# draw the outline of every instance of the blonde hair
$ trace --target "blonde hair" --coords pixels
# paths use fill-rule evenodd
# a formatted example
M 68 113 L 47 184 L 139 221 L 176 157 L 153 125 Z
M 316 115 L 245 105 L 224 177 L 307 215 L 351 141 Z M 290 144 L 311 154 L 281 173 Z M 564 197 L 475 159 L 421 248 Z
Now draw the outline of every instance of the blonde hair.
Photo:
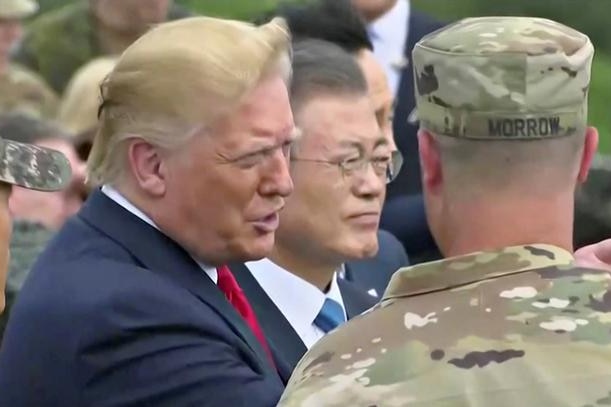
M 125 141 L 137 137 L 161 148 L 170 149 L 180 146 L 204 127 L 212 126 L 216 120 L 232 112 L 265 75 L 274 73 L 281 74 L 288 84 L 291 72 L 290 49 L 290 35 L 283 20 L 277 19 L 258 27 L 248 23 L 207 17 L 193 17 L 159 25 L 144 35 L 128 48 L 102 86 L 103 103 L 101 107 L 100 128 L 95 138 L 88 162 L 88 181 L 95 184 L 115 183 L 123 176 L 126 165 Z
M 94 129 L 98 123 L 98 110 L 101 102 L 100 87 L 105 78 L 112 70 L 117 63 L 118 57 L 109 56 L 94 59 L 77 70 L 70 80 L 62 98 L 57 119 L 59 123 L 75 135 Z

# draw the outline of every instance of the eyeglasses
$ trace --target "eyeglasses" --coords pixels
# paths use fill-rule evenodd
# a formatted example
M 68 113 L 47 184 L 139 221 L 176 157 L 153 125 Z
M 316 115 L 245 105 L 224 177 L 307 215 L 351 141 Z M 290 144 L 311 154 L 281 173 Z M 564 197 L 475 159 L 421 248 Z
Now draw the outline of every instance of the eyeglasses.
M 365 157 L 353 158 L 337 162 L 333 161 L 314 159 L 291 157 L 291 161 L 296 162 L 310 162 L 336 166 L 339 168 L 344 178 L 348 178 L 352 177 L 358 173 L 362 173 L 370 163 L 376 175 L 384 179 L 387 184 L 393 181 L 397 176 L 403 164 L 403 155 L 398 151 L 393 151 L 390 157 L 378 158 L 374 157 L 370 158 Z

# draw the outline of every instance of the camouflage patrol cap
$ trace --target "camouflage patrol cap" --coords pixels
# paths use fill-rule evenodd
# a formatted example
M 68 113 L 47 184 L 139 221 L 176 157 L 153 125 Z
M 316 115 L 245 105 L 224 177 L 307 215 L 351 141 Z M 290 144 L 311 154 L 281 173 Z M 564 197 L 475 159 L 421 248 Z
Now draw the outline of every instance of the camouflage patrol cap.
M 71 178 L 71 168 L 67 159 L 60 151 L 12 141 L 0 137 L 0 181 L 25 188 L 43 191 L 54 191 L 62 189 Z
M 38 11 L 39 7 L 38 3 L 34 0 L 0 0 L 0 18 L 9 19 L 21 19 L 29 17 L 34 14 Z
M 437 134 L 463 138 L 482 139 L 543 139 L 577 134 L 585 129 L 587 114 L 587 99 L 594 48 L 587 36 L 571 28 L 547 19 L 523 17 L 482 17 L 464 19 L 427 35 L 416 44 L 412 54 L 416 88 L 416 102 L 421 126 Z

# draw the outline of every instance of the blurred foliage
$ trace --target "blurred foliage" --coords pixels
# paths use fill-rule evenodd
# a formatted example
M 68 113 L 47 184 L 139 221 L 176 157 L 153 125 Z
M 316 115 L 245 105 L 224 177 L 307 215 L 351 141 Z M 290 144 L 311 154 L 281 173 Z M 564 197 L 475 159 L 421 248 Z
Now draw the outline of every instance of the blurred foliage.
M 590 122 L 599 128 L 602 151 L 611 152 L 611 116 L 608 109 L 606 98 L 611 96 L 611 63 L 611 35 L 609 28 L 607 9 L 611 4 L 611 0 L 507 0 L 503 1 L 483 0 L 411 0 L 413 7 L 446 21 L 450 22 L 463 17 L 490 15 L 513 15 L 536 16 L 550 18 L 574 27 L 589 35 L 597 49 L 593 69 L 593 76 L 590 93 Z M 207 15 L 249 20 L 274 8 L 281 0 L 176 0 L 176 2 L 198 13 Z M 43 12 L 78 0 L 39 0 Z M 292 0 L 300 3 L 309 0 Z

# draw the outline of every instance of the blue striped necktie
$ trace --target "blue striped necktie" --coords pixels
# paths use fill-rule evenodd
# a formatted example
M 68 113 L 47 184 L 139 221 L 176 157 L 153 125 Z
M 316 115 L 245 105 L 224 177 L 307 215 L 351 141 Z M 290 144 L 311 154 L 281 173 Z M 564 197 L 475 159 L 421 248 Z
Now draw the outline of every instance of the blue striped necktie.
M 344 311 L 342 307 L 338 302 L 328 298 L 326 298 L 321 310 L 315 319 L 314 324 L 324 332 L 326 333 L 334 329 L 338 326 L 346 321 Z

